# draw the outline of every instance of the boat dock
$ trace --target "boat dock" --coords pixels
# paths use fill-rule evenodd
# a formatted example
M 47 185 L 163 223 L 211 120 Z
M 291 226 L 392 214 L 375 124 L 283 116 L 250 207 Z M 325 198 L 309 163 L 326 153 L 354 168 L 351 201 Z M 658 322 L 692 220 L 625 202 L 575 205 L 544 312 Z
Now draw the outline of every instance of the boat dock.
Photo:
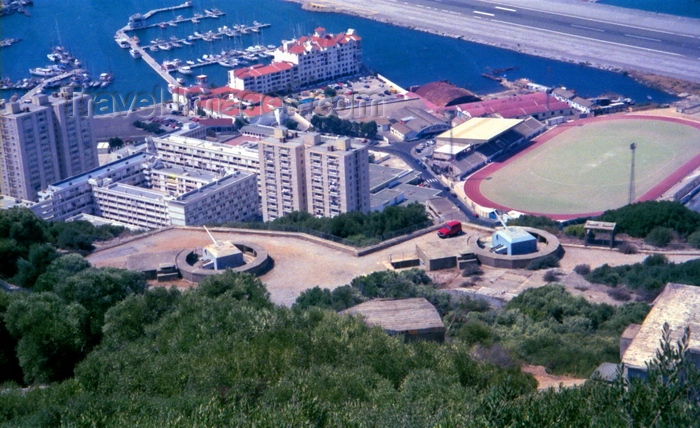
M 193 6 L 192 1 L 188 1 L 182 4 L 170 7 L 161 8 L 152 10 L 147 12 L 143 15 L 144 19 L 147 19 L 156 14 L 162 12 L 171 11 L 180 9 L 189 8 Z
M 56 76 L 43 80 L 36 86 L 31 90 L 24 94 L 20 99 L 21 101 L 27 100 L 31 100 L 33 96 L 38 94 L 43 91 L 46 86 L 52 83 L 67 79 L 75 75 L 85 72 L 85 70 L 78 68 L 79 69 L 74 69 Z
M 125 32 L 125 27 L 117 31 L 115 37 L 129 43 L 131 49 L 133 49 L 141 54 L 141 58 L 157 73 L 167 82 L 169 86 L 179 86 L 179 84 L 175 78 L 171 76 L 169 72 L 165 69 L 143 49 L 135 39 L 127 36 Z

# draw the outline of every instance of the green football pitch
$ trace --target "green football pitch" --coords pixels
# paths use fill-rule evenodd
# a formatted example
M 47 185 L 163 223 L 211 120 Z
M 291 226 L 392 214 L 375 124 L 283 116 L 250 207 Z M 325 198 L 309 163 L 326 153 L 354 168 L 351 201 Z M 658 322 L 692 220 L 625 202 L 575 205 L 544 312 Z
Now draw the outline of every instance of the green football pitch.
M 570 214 L 596 212 L 625 205 L 628 201 L 631 166 L 631 143 L 636 143 L 635 164 L 635 198 L 639 198 L 700 153 L 700 130 L 692 126 L 662 120 L 620 119 L 611 119 L 571 126 L 551 139 L 516 156 L 499 169 L 482 180 L 479 189 L 483 196 L 496 203 L 516 210 L 549 214 Z

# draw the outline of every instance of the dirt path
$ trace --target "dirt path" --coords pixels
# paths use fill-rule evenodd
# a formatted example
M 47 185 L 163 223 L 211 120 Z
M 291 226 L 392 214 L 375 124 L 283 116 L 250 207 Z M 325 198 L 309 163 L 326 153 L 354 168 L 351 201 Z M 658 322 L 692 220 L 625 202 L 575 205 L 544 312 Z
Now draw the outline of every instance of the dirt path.
M 524 365 L 520 368 L 522 372 L 531 374 L 538 381 L 538 391 L 542 391 L 551 388 L 568 388 L 581 385 L 588 379 L 568 377 L 570 376 L 558 376 L 547 373 L 545 367 L 541 366 Z

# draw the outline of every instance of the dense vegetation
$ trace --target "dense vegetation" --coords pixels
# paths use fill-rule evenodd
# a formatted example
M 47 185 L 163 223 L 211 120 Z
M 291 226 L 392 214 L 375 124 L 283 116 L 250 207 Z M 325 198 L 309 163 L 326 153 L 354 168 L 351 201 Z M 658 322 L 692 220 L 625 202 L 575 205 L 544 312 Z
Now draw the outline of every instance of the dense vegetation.
M 358 318 L 339 316 L 333 311 L 314 307 L 290 309 L 272 306 L 262 282 L 248 275 L 229 272 L 185 293 L 159 288 L 129 295 L 104 313 L 101 341 L 76 368 L 72 377 L 44 388 L 20 389 L 6 383 L 0 399 L 0 423 L 9 426 L 341 426 L 591 426 L 691 426 L 697 419 L 699 409 L 691 404 L 693 387 L 697 390 L 697 372 L 680 363 L 687 376 L 678 378 L 679 362 L 669 347 L 669 363 L 652 373 L 652 382 L 608 386 L 592 381 L 581 388 L 558 392 L 534 393 L 535 381 L 509 360 L 483 350 L 475 353 L 472 343 L 484 344 L 485 337 L 474 333 L 473 323 L 498 315 L 470 302 L 475 311 L 455 316 L 458 331 L 453 341 L 443 344 L 421 342 L 407 343 L 362 323 Z M 516 321 L 493 324 L 510 332 L 503 337 L 514 337 L 518 328 L 530 336 L 545 328 L 542 323 L 593 330 L 619 329 L 627 322 L 637 320 L 636 310 L 630 307 L 618 315 L 613 309 L 573 300 L 555 286 L 540 292 L 532 291 L 513 301 L 503 315 Z M 61 306 L 41 293 L 10 297 L 10 308 L 40 300 Z M 54 319 L 84 318 L 79 309 L 65 305 L 62 311 L 52 311 Z M 71 346 L 76 342 L 69 334 L 65 342 Z M 552 343 L 540 353 L 554 351 Z
M 617 232 L 629 234 L 630 236 L 642 238 L 646 237 L 654 228 L 661 227 L 669 228 L 684 237 L 700 228 L 700 214 L 689 209 L 680 203 L 668 201 L 648 201 L 625 206 L 615 210 L 608 210 L 597 219 L 602 221 L 617 222 Z
M 469 299 L 451 299 L 449 294 L 436 291 L 425 273 L 420 270 L 409 270 L 400 273 L 386 271 L 356 278 L 348 285 L 331 290 L 316 287 L 303 292 L 296 301 L 295 308 L 304 309 L 314 306 L 338 311 L 370 299 L 381 297 L 395 298 L 424 297 L 434 305 L 450 326 L 450 335 L 470 346 L 475 345 L 483 352 L 500 361 L 523 360 L 531 364 L 544 366 L 554 373 L 589 376 L 600 363 L 619 361 L 619 336 L 628 324 L 642 322 L 648 311 L 647 305 L 642 303 L 630 303 L 617 308 L 604 304 L 591 304 L 581 297 L 572 297 L 562 286 L 554 285 L 528 290 L 508 303 L 503 309 L 492 309 L 482 302 Z
M 363 122 L 356 122 L 340 118 L 333 115 L 326 116 L 314 115 L 311 120 L 311 124 L 318 132 L 355 137 L 374 139 L 377 133 L 377 125 L 375 121 Z
M 680 263 L 670 262 L 664 255 L 655 254 L 647 257 L 643 262 L 630 265 L 625 265 L 613 267 L 605 264 L 595 269 L 586 277 L 589 281 L 614 287 L 618 285 L 623 285 L 635 290 L 658 292 L 669 282 L 675 282 L 693 285 L 700 285 L 700 260 L 696 259 Z
M 93 249 L 93 242 L 109 239 L 124 232 L 124 228 L 107 225 L 96 227 L 87 222 L 79 221 L 66 223 L 62 222 L 51 223 L 41 220 L 30 211 L 24 208 L 12 208 L 14 209 L 0 211 L 0 279 L 7 279 L 12 278 L 11 282 L 30 287 L 51 261 L 59 255 L 56 249 L 66 250 L 89 251 Z
M 271 222 L 263 223 L 245 223 L 227 224 L 227 226 L 276 230 L 287 230 L 304 232 L 318 235 L 325 238 L 340 240 L 349 245 L 360 246 L 372 245 L 386 239 L 413 231 L 426 226 L 430 224 L 429 218 L 422 204 L 416 202 L 405 206 L 390 206 L 379 212 L 371 212 L 366 214 L 359 212 L 344 213 L 331 218 L 326 217 L 318 218 L 308 213 L 302 212 L 294 212 Z
M 666 340 L 659 364 L 652 365 L 648 382 L 619 380 L 612 386 L 590 381 L 584 387 L 558 392 L 535 393 L 535 379 L 519 370 L 519 360 L 542 364 L 558 372 L 586 374 L 602 360 L 616 361 L 618 332 L 631 322 L 640 322 L 648 308 L 640 303 L 615 308 L 571 297 L 558 285 L 527 291 L 501 309 L 492 309 L 482 302 L 452 298 L 436 290 L 423 271 L 381 272 L 361 277 L 332 292 L 316 289 L 303 294 L 294 308 L 276 307 L 260 279 L 230 271 L 207 279 L 198 288 L 185 292 L 162 288 L 147 288 L 142 274 L 114 268 L 93 268 L 78 253 L 54 257 L 38 272 L 28 290 L 0 295 L 0 427 L 98 426 L 109 427 L 139 426 L 406 426 L 691 426 L 698 421 L 698 372 L 685 357 L 687 338 L 677 347 Z M 442 344 L 422 342 L 406 343 L 352 317 L 338 315 L 334 310 L 374 297 L 406 297 L 423 296 L 435 303 L 449 328 L 450 340 Z M 49 225 L 13 213 L 10 221 L 0 221 L 0 230 L 10 234 L 18 247 L 49 246 L 56 238 Z M 18 259 L 18 275 L 29 268 Z M 43 251 L 36 250 L 35 260 L 44 260 Z

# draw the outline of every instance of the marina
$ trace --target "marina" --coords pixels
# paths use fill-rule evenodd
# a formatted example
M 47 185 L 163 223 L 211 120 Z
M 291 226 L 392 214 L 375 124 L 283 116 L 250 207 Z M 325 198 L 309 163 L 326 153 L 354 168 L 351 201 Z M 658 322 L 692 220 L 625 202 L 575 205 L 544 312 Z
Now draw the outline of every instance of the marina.
M 643 85 L 624 75 L 505 50 L 346 15 L 334 14 L 320 14 L 301 9 L 298 4 L 279 0 L 256 0 L 254 8 L 248 0 L 230 0 L 226 2 L 195 2 L 193 7 L 156 14 L 147 23 L 175 20 L 177 15 L 191 16 L 215 5 L 227 14 L 219 19 L 206 18 L 197 23 L 127 32 L 130 37 L 138 36 L 143 47 L 151 40 L 159 37 L 167 41 L 172 35 L 181 40 L 197 31 L 201 33 L 238 23 L 250 25 L 254 21 L 272 24 L 259 34 L 204 42 L 195 40 L 169 51 L 147 51 L 159 63 L 176 58 L 194 62 L 204 54 L 215 54 L 232 49 L 243 50 L 246 46 L 255 44 L 268 45 L 310 34 L 319 25 L 337 31 L 353 28 L 363 35 L 363 61 L 368 67 L 392 78 L 399 85 L 406 87 L 435 80 L 447 80 L 478 94 L 492 92 L 500 87 L 500 83 L 480 76 L 493 69 L 516 65 L 521 68 L 507 72 L 509 81 L 525 76 L 532 80 L 576 88 L 582 97 L 599 95 L 601 90 L 608 90 L 637 99 L 652 97 L 654 102 L 672 102 L 675 97 Z M 108 88 L 89 90 L 95 96 L 136 93 L 153 93 L 165 88 L 163 81 L 142 58 L 134 59 L 126 49 L 122 53 L 113 38 L 115 31 L 127 24 L 128 17 L 138 12 L 182 3 L 186 0 L 153 0 L 146 3 L 128 0 L 111 4 L 109 12 L 102 17 L 99 25 L 95 25 L 93 14 L 100 11 L 77 0 L 51 3 L 34 2 L 31 19 L 19 14 L 3 18 L 3 37 L 23 38 L 21 43 L 4 48 L 13 59 L 2 62 L 2 77 L 17 83 L 24 78 L 31 79 L 27 69 L 44 66 L 52 45 L 59 44 L 55 26 L 60 27 L 62 43 L 85 62 L 84 67 L 96 77 L 103 71 L 112 71 L 116 79 Z M 208 74 L 210 83 L 218 86 L 227 85 L 227 68 L 214 64 L 208 68 L 195 67 L 195 72 Z M 8 98 L 16 93 L 20 96 L 27 90 L 14 87 L 2 91 L 1 98 Z M 194 76 L 183 75 L 187 84 L 194 82 Z
M 184 78 L 174 78 L 170 73 L 177 71 L 183 75 L 190 75 L 194 73 L 194 68 L 217 64 L 226 68 L 232 68 L 249 64 L 249 61 L 273 57 L 274 45 L 266 46 L 258 45 L 250 46 L 243 50 L 224 50 L 217 54 L 206 54 L 195 60 L 188 60 L 184 63 L 180 59 L 166 60 L 159 64 L 148 52 L 167 51 L 185 46 L 191 46 L 197 41 L 202 40 L 208 42 L 222 40 L 224 36 L 231 38 L 260 33 L 262 29 L 270 27 L 271 24 L 254 21 L 252 25 L 233 24 L 231 28 L 225 25 L 217 29 L 204 32 L 196 31 L 184 38 L 173 36 L 166 40 L 161 37 L 156 38 L 141 46 L 138 36 L 129 36 L 128 31 L 158 27 L 162 29 L 185 22 L 197 23 L 200 19 L 211 18 L 218 18 L 226 14 L 215 8 L 204 10 L 204 14 L 196 13 L 188 19 L 179 14 L 174 20 L 153 24 L 149 24 L 145 21 L 159 12 L 191 7 L 191 2 L 187 2 L 181 5 L 168 8 L 155 9 L 142 14 L 130 15 L 128 24 L 116 32 L 114 36 L 115 41 L 122 49 L 128 49 L 131 56 L 136 59 L 142 59 L 172 88 L 183 84 Z

